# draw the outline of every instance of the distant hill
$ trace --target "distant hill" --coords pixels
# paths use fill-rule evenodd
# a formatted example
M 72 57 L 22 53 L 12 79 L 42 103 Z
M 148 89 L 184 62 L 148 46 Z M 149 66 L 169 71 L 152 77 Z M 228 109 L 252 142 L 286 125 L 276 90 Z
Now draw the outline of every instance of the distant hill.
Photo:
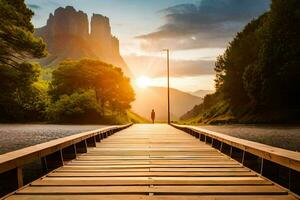
M 143 117 L 142 117 L 139 115 L 129 110 L 128 112 L 127 110 L 127 115 L 132 123 L 144 123 L 142 124 L 146 123 L 150 123 L 150 120 L 146 119 Z
M 156 119 L 159 121 L 167 121 L 167 89 L 163 87 L 150 87 L 141 89 L 137 88 L 135 90 L 136 94 L 136 98 L 135 102 L 133 102 L 132 106 L 132 110 L 136 113 L 150 120 L 150 113 L 152 109 L 155 109 L 156 115 Z M 180 91 L 176 89 L 170 89 L 171 113 L 171 120 L 178 120 L 180 116 L 181 116 L 185 113 L 193 108 L 197 104 L 202 103 L 203 99 L 185 92 Z
M 109 18 L 98 14 L 93 14 L 89 23 L 87 14 L 81 11 L 76 11 L 71 5 L 64 8 L 61 7 L 56 9 L 53 14 L 51 13 L 48 18 L 47 23 L 44 27 L 38 28 L 35 31 L 35 35 L 43 38 L 46 43 L 49 54 L 46 58 L 40 59 L 39 62 L 44 66 L 52 66 L 56 65 L 61 61 L 67 59 L 76 59 L 87 58 L 100 59 L 101 61 L 121 67 L 126 74 L 130 75 L 127 65 L 121 56 L 119 50 L 119 41 L 116 37 L 112 35 Z M 90 26 L 90 32 L 88 31 Z
M 203 98 L 208 94 L 211 94 L 215 92 L 212 90 L 198 90 L 190 93 L 195 96 L 197 96 Z

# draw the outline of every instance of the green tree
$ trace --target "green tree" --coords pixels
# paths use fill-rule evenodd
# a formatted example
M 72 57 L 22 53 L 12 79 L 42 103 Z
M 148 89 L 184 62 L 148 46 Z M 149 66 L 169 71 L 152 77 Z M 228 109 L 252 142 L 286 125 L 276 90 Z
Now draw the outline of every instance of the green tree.
M 0 3 L 0 62 L 1 65 L 7 65 L 16 69 L 17 70 L 22 70 L 21 66 L 18 64 L 27 58 L 40 58 L 46 55 L 45 45 L 41 38 L 37 38 L 33 36 L 34 28 L 31 23 L 31 19 L 33 15 L 32 11 L 26 7 L 23 0 L 1 0 Z
M 21 119 L 25 117 L 28 105 L 22 105 L 22 103 L 27 102 L 28 99 L 32 99 L 36 97 L 29 95 L 38 95 L 33 85 L 38 79 L 40 71 L 39 65 L 30 63 L 24 63 L 24 59 L 36 58 L 40 58 L 46 55 L 45 45 L 41 39 L 33 37 L 34 28 L 30 21 L 33 14 L 33 12 L 26 7 L 23 0 L 0 0 L 0 78 L 1 82 L 0 87 L 0 120 L 7 120 L 9 121 Z
M 300 0 L 273 0 L 269 11 L 257 19 L 247 24 L 243 31 L 237 34 L 233 41 L 229 45 L 224 54 L 218 58 L 215 66 L 216 76 L 216 94 L 211 96 L 210 102 L 217 102 L 206 110 L 203 105 L 207 104 L 207 98 L 205 98 L 204 103 L 193 110 L 199 110 L 203 116 L 210 112 L 209 117 L 217 117 L 224 112 L 214 112 L 217 110 L 223 110 L 234 115 L 239 121 L 254 122 L 266 122 L 275 121 L 280 122 L 299 119 L 300 113 L 299 97 L 300 89 L 299 79 L 300 75 L 300 16 Z M 223 109 L 226 105 L 230 109 Z M 191 111 L 189 114 L 195 115 Z M 221 107 L 217 105 L 225 105 Z M 217 113 L 216 116 L 211 115 Z
M 245 82 L 244 76 L 246 69 L 250 67 L 257 62 L 258 57 L 258 53 L 260 46 L 260 41 L 257 35 L 257 32 L 264 22 L 266 17 L 266 14 L 249 23 L 242 32 L 238 33 L 234 39 L 229 45 L 225 52 L 222 56 L 218 57 L 217 61 L 215 65 L 216 77 L 216 88 L 221 91 L 225 99 L 229 101 L 231 107 L 242 106 L 249 103 L 249 97 L 245 88 L 246 87 Z
M 94 90 L 96 101 L 99 107 L 98 111 L 100 118 L 104 116 L 106 112 L 110 114 L 114 112 L 120 113 L 125 111 L 130 108 L 130 104 L 134 99 L 134 92 L 129 79 L 125 77 L 121 69 L 97 60 L 83 59 L 79 61 L 74 61 L 70 60 L 62 62 L 53 72 L 52 76 L 52 80 L 49 93 L 53 102 L 59 101 L 62 95 L 71 95 L 79 90 Z
M 262 83 L 260 93 L 261 95 L 258 101 L 262 102 L 264 106 L 270 109 L 284 109 L 282 108 L 292 109 L 299 108 L 299 104 L 300 96 L 299 98 L 300 88 L 299 80 L 300 74 L 300 36 L 300 0 L 291 0 L 287 1 L 283 0 L 273 0 L 271 6 L 271 10 L 266 23 L 261 32 L 261 39 L 263 43 L 260 53 L 258 64 L 258 68 L 260 68 Z
M 79 90 L 69 95 L 61 95 L 58 100 L 53 103 L 50 107 L 48 107 L 47 113 L 50 120 L 53 120 L 57 122 L 73 122 L 79 120 L 83 122 L 82 120 L 87 121 L 95 121 L 99 120 L 99 114 L 100 108 L 96 100 L 95 90 Z

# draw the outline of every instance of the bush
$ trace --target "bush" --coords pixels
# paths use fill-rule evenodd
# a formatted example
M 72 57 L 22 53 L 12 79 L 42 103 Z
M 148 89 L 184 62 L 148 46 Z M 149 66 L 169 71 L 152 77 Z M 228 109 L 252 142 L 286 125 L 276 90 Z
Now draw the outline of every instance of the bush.
M 64 95 L 60 96 L 59 100 L 52 104 L 52 106 L 48 108 L 47 112 L 50 119 L 50 120 L 62 122 L 70 122 L 79 121 L 83 120 L 83 122 L 87 120 L 96 121 L 100 118 L 100 108 L 96 100 L 96 95 L 94 91 L 92 90 L 81 90 L 76 92 L 75 92 L 70 95 Z

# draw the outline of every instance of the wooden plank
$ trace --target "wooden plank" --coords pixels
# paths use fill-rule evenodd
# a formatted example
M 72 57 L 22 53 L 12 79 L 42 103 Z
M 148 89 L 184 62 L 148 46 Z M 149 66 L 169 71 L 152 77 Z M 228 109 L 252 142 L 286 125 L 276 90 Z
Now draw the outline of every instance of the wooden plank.
M 105 171 L 107 172 L 83 172 L 85 173 L 79 172 L 55 172 L 48 175 L 48 177 L 124 177 L 134 177 L 157 176 L 161 176 L 182 177 L 211 177 L 209 176 L 216 177 L 234 177 L 257 176 L 255 173 L 251 172 L 240 172 L 236 171 L 222 172 L 217 172 L 213 171 L 207 172 L 195 172 L 191 171 L 187 172 L 152 172 L 147 171 L 145 172 L 111 172 Z
M 284 190 L 276 186 L 238 186 L 240 187 L 232 186 L 179 186 L 181 187 L 175 186 L 153 186 L 155 187 L 151 187 L 151 192 L 160 194 L 164 193 L 165 194 L 183 194 L 181 193 L 190 194 L 201 194 L 206 195 L 204 194 L 223 195 L 233 194 L 238 195 L 245 194 L 249 195 L 270 194 L 268 195 L 275 194 L 287 194 L 287 191 Z
M 239 164 L 235 162 L 237 161 L 228 160 L 224 160 L 220 159 L 221 160 L 201 160 L 203 161 L 195 160 L 197 161 L 189 160 L 182 160 L 184 161 L 177 160 L 173 160 L 161 161 L 157 160 L 149 161 L 110 161 L 81 161 L 71 162 L 70 161 L 69 166 L 87 166 L 85 165 L 94 166 L 99 166 L 99 165 L 103 166 L 110 165 L 108 166 L 115 165 L 148 165 L 146 164 L 153 165 L 224 165 Z
M 63 166 L 62 169 L 72 170 L 75 169 L 75 170 L 82 169 L 96 170 L 101 169 L 115 169 L 134 168 L 241 168 L 241 166 L 237 164 L 229 164 L 217 165 L 219 164 L 211 165 L 204 165 L 206 164 L 200 165 L 149 165 L 106 165 L 100 166 L 94 165 L 96 166 L 86 165 L 74 165 L 68 164 L 70 165 Z
M 300 171 L 300 153 L 298 152 L 288 150 L 280 148 L 274 147 L 260 143 L 238 138 L 220 133 L 201 128 L 202 127 L 190 126 L 178 126 L 181 127 L 186 127 L 197 132 L 200 132 L 207 135 L 220 141 L 241 149 L 246 150 L 246 151 L 263 158 L 269 160 L 297 171 Z
M 155 196 L 149 197 L 149 199 L 154 200 L 295 200 L 295 197 L 294 197 L 290 195 L 263 195 L 242 195 L 244 196 L 238 195 L 225 195 L 219 196 L 221 195 L 216 196 L 212 195 L 207 196 L 203 195 L 193 195 L 183 196 L 175 195 L 177 196 L 171 195 L 165 196 L 167 195 L 161 196 L 157 196 L 153 195 Z
M 107 169 L 83 169 L 85 168 L 77 169 L 61 169 L 54 171 L 57 172 L 71 172 L 75 173 L 76 172 L 83 172 L 81 173 L 90 172 L 134 172 L 149 171 L 149 168 L 145 167 L 146 168 L 123 168 Z
M 88 160 L 97 161 L 105 161 L 112 160 L 116 161 L 131 160 L 149 160 L 151 157 L 151 160 L 162 160 L 160 159 L 167 160 L 196 160 L 205 158 L 206 159 L 216 159 L 221 158 L 219 159 L 223 159 L 227 158 L 225 156 L 217 155 L 213 155 L 193 156 L 172 156 L 174 157 L 168 156 L 132 156 L 128 157 L 124 156 L 104 156 L 90 155 L 86 154 L 86 155 L 77 157 L 76 161 L 90 161 Z
M 272 183 L 259 177 L 47 177 L 33 182 L 32 185 L 83 185 L 81 186 L 88 185 L 92 186 L 95 185 L 190 185 L 194 184 L 199 185 L 238 185 L 236 184 L 243 185 L 262 185 L 260 184 L 268 185 L 272 184 Z
M 246 168 L 236 161 L 231 159 L 217 150 L 199 140 L 169 126 L 168 125 L 135 125 L 99 142 L 96 147 L 89 148 L 87 153 L 81 155 L 55 171 L 23 188 L 6 199 L 13 200 L 48 200 L 72 200 L 76 199 L 99 200 L 119 200 L 123 199 L 138 200 L 229 200 L 253 200 L 294 200 L 298 199 L 283 189 Z
M 27 195 L 15 195 L 11 196 L 6 200 L 122 200 L 126 199 L 131 200 L 148 200 L 150 196 L 146 195 L 99 195 L 92 195 L 94 194 L 82 195 L 75 194 L 69 195 L 31 195 L 25 194 Z M 289 200 L 291 199 L 286 199 Z
M 237 195 L 224 195 L 220 196 L 220 195 L 216 196 L 210 195 L 193 195 L 185 196 L 187 195 L 182 196 L 178 195 L 165 195 L 161 196 L 157 195 L 150 196 L 146 195 L 95 195 L 91 194 L 87 195 L 80 195 L 76 194 L 66 195 L 29 195 L 15 195 L 6 199 L 9 200 L 46 200 L 44 199 L 51 200 L 122 200 L 126 199 L 131 200 L 296 200 L 296 198 L 291 195 L 249 195 L 245 196 Z
M 240 172 L 250 171 L 250 170 L 243 167 L 229 168 L 231 167 L 217 168 L 218 167 L 214 168 L 181 168 L 162 168 L 157 167 L 159 168 L 150 168 L 150 171 L 162 171 L 167 172 L 178 171 L 182 171 L 187 172 L 185 171 L 198 172 L 209 172 L 207 171 L 214 172 Z
M 40 144 L 39 144 L 18 150 L 10 152 L 0 155 L 0 173 L 7 171 L 11 169 L 21 167 L 27 163 L 28 163 L 40 158 L 40 157 L 48 155 L 57 151 L 58 150 L 66 147 L 81 141 L 93 136 L 99 133 L 99 132 L 103 132 L 117 128 L 124 127 L 128 126 L 129 125 L 126 125 L 122 126 L 111 126 L 105 127 L 100 129 L 77 134 L 53 140 Z
M 80 186 L 58 186 L 60 187 L 54 186 L 49 187 L 45 186 L 47 187 L 28 187 L 22 190 L 17 192 L 17 194 L 54 194 L 52 193 L 59 194 L 66 194 L 70 193 L 75 194 L 96 194 L 115 193 L 124 194 L 129 193 L 133 194 L 134 193 L 141 193 L 145 194 L 149 193 L 151 187 L 147 186 L 90 186 L 86 187 Z
M 230 195 L 228 194 L 236 195 L 247 194 L 258 195 L 265 194 L 272 195 L 277 194 L 282 195 L 287 194 L 287 191 L 275 186 L 242 186 L 238 187 L 234 186 L 179 186 L 156 186 L 152 187 L 146 186 L 90 186 L 86 187 L 80 186 L 59 186 L 55 186 L 49 187 L 28 187 L 21 191 L 18 191 L 17 194 L 71 194 L 105 194 L 109 193 L 110 194 L 114 193 L 119 194 L 134 194 L 132 193 L 141 194 L 153 193 L 158 194 L 182 194 L 199 194 L 206 195 L 204 194 L 223 195 Z

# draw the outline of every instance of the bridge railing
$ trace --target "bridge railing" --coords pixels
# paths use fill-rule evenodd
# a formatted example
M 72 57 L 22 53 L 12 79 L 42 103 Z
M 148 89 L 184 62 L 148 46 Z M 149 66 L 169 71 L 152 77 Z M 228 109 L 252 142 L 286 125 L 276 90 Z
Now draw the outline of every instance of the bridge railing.
M 96 142 L 99 142 L 103 139 L 108 137 L 116 132 L 128 127 L 132 124 L 122 125 L 110 126 L 95 130 L 81 133 L 57 139 L 25 148 L 4 154 L 0 155 L 0 197 L 6 194 L 16 190 L 24 185 L 24 179 L 26 184 L 32 181 L 33 177 L 37 178 L 59 167 L 64 165 L 64 163 L 76 158 L 77 154 L 87 153 L 87 147 L 96 147 Z M 24 174 L 25 170 L 30 171 L 29 175 Z
M 193 136 L 217 149 L 221 152 L 227 155 L 241 163 L 245 166 L 255 171 L 265 177 L 299 195 L 300 195 L 300 153 L 255 142 L 234 137 L 220 133 L 194 126 L 172 124 L 172 126 L 185 132 Z

